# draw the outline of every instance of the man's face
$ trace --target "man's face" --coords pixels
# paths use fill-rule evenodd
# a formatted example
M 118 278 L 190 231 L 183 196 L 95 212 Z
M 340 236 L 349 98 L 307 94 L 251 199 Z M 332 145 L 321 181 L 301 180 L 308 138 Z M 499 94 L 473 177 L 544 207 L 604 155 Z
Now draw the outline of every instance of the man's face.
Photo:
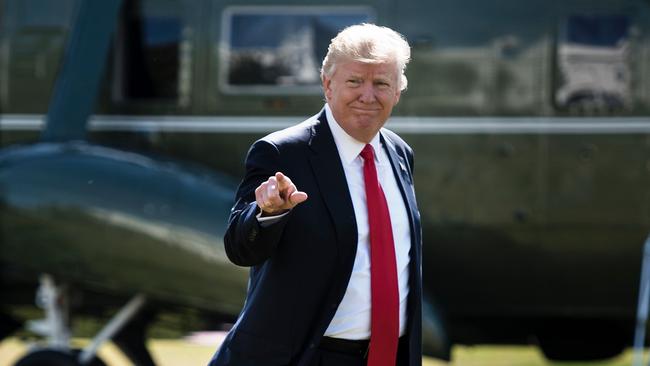
M 400 93 L 398 83 L 397 66 L 393 63 L 369 64 L 356 61 L 351 61 L 338 64 L 331 78 L 324 77 L 323 86 L 327 101 L 337 122 L 348 134 L 359 141 L 367 143 L 372 139 L 384 124 L 390 115 L 393 108 L 399 101 Z

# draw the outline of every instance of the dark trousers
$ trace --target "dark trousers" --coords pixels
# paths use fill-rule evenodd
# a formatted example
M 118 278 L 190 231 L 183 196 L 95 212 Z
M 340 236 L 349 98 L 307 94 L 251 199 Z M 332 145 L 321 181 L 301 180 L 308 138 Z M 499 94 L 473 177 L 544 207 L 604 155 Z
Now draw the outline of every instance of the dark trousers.
M 350 353 L 319 347 L 315 353 L 310 366 L 367 366 L 367 355 L 350 354 Z M 408 366 L 409 357 L 408 346 L 407 342 L 400 340 L 398 350 L 396 366 Z

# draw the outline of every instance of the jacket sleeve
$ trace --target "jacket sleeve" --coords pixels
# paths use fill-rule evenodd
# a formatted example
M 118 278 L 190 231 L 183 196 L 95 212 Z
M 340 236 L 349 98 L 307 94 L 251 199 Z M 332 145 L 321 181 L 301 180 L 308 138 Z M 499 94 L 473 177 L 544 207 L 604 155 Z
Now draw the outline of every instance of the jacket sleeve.
M 266 140 L 258 140 L 251 148 L 246 159 L 246 170 L 245 175 L 237 191 L 235 203 L 231 211 L 224 239 L 225 252 L 232 263 L 242 266 L 252 266 L 261 264 L 272 256 L 282 235 L 283 230 L 291 214 L 289 213 L 273 224 L 262 227 L 255 216 L 260 212 L 255 200 L 255 189 L 272 175 L 279 171 L 284 171 L 282 166 L 279 152 L 276 146 Z

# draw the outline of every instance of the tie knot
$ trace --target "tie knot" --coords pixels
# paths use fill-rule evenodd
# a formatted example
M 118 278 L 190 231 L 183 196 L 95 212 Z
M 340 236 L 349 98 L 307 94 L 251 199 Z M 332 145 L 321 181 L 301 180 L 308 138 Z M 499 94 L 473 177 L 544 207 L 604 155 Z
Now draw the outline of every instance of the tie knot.
M 374 161 L 374 151 L 371 144 L 366 144 L 360 154 L 360 155 L 364 160 L 365 161 Z

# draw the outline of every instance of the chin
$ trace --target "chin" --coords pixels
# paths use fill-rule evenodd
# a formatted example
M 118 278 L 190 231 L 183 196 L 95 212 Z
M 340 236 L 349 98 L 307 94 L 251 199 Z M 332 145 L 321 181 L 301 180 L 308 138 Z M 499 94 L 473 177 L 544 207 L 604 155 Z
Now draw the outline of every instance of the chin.
M 362 114 L 364 115 L 357 115 L 356 117 L 356 121 L 358 125 L 363 126 L 377 125 L 378 123 L 378 117 L 374 115 L 366 114 Z
M 356 125 L 359 131 L 365 132 L 369 133 L 379 129 L 377 128 L 378 124 L 374 121 L 370 121 L 360 120 L 356 123 Z

